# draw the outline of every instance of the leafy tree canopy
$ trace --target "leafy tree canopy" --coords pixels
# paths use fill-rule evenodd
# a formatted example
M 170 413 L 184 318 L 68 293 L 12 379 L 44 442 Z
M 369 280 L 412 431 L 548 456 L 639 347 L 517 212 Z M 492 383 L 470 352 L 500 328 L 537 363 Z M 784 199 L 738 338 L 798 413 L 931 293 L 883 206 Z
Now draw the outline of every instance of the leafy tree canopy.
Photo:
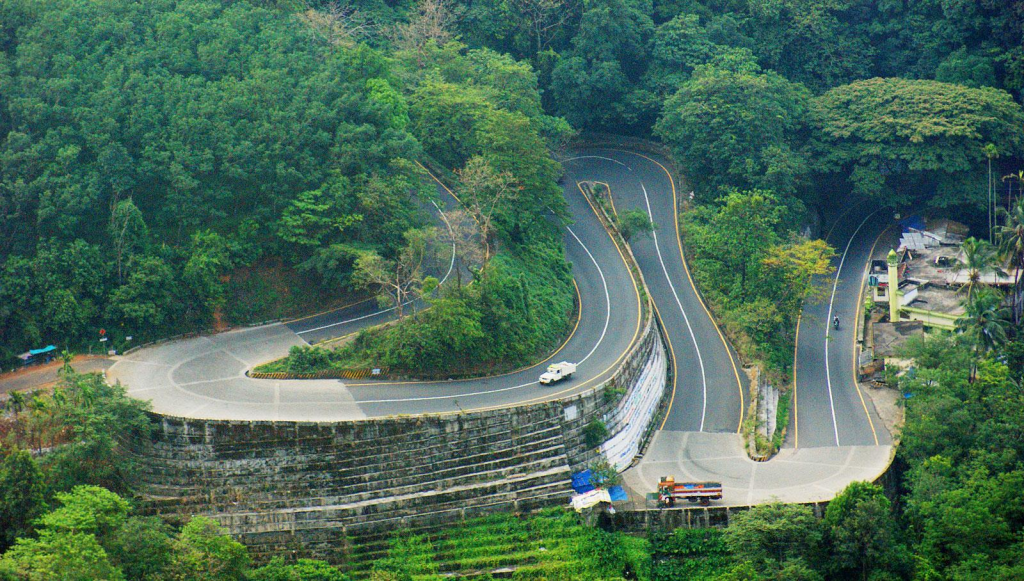
M 985 158 L 985 145 L 992 143 L 1005 155 L 1021 155 L 1024 137 L 1019 129 L 1024 122 L 1024 112 L 1007 92 L 989 88 L 977 89 L 934 81 L 875 78 L 835 88 L 814 100 L 811 111 L 815 130 L 815 166 L 819 171 L 836 172 L 849 178 L 855 190 L 890 205 L 906 204 L 916 197 L 958 197 L 961 204 L 976 203 L 984 188 L 961 189 L 963 174 L 977 169 Z
M 654 130 L 670 145 L 699 193 L 713 193 L 721 187 L 776 187 L 779 194 L 788 195 L 796 193 L 795 185 L 806 172 L 806 161 L 800 151 L 810 96 L 806 89 L 792 83 L 775 73 L 724 69 L 711 66 L 697 67 L 692 78 L 683 84 L 679 91 L 666 101 L 663 115 Z

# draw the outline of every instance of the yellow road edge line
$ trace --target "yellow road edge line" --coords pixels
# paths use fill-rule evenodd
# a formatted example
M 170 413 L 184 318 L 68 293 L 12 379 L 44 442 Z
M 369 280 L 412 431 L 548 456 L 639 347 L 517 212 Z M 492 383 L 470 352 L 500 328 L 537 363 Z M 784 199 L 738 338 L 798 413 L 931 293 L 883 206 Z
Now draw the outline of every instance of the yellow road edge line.
M 667 332 L 664 334 L 665 340 L 668 345 L 672 362 L 673 376 L 672 390 L 670 395 L 670 399 L 664 416 L 658 430 L 663 430 L 671 413 L 675 395 L 676 395 L 679 371 L 675 353 L 670 337 Z M 595 181 L 593 183 L 604 185 L 608 191 L 608 197 L 613 214 L 618 217 L 617 209 L 615 205 L 611 186 L 607 182 Z M 649 297 L 655 315 L 663 329 L 665 325 L 653 297 Z M 638 270 L 640 265 L 637 265 Z
M 861 318 L 861 306 L 863 302 L 864 289 L 867 277 L 870 270 L 872 258 L 876 247 L 879 241 L 892 226 L 891 223 L 877 236 L 869 252 L 868 261 L 863 273 L 859 290 L 854 332 L 852 340 L 852 345 L 853 359 L 851 368 L 855 389 L 856 389 L 870 426 L 876 447 L 879 445 L 879 440 L 862 391 L 859 384 L 857 369 L 858 362 L 857 335 L 856 331 L 859 326 Z M 896 293 L 891 293 L 890 300 L 896 299 Z
M 290 324 L 306 320 L 323 315 L 346 309 L 376 299 L 376 297 L 369 297 L 364 299 L 315 313 L 292 319 L 282 320 L 281 324 Z
M 804 307 L 800 306 L 800 311 L 797 315 L 797 333 L 793 340 L 793 446 L 794 450 L 800 447 L 800 406 L 797 405 L 798 400 L 797 395 L 797 367 L 798 353 L 800 350 L 800 324 L 804 319 Z M 844 210 L 836 217 L 836 221 L 829 228 L 822 241 L 827 244 L 831 234 L 836 231 L 836 226 L 839 225 L 839 221 L 853 209 L 865 202 L 862 200 Z M 878 445 L 878 436 L 874 440 Z M 854 334 L 854 341 L 856 341 L 856 331 Z M 863 294 L 863 288 L 860 293 Z
M 502 374 L 455 380 L 404 381 L 394 382 L 345 383 L 346 387 L 391 386 L 407 385 L 411 384 L 428 385 L 443 383 L 451 383 L 481 379 L 501 378 L 540 366 L 554 358 L 561 352 L 576 333 L 580 323 L 582 312 L 582 301 L 578 285 L 574 276 L 572 280 L 576 294 L 578 306 L 576 320 L 573 329 L 569 335 L 558 348 L 542 361 L 530 364 Z M 360 332 L 355 331 L 336 340 L 343 339 Z
M 514 403 L 516 407 L 540 401 L 551 401 L 564 394 L 579 390 L 600 379 L 607 373 L 618 365 L 632 349 L 640 332 L 640 327 L 642 319 L 642 307 L 640 301 L 639 291 L 628 262 L 622 252 L 611 233 L 605 229 L 607 234 L 614 244 L 633 283 L 637 305 L 637 322 L 635 331 L 627 349 L 608 367 L 600 373 L 579 385 L 569 387 L 564 390 Z M 440 416 L 472 412 L 477 412 L 508 408 L 509 404 L 471 408 L 467 408 L 459 412 L 450 411 L 426 415 Z M 578 187 L 594 213 L 600 219 L 596 209 L 583 192 L 577 181 Z M 458 396 L 451 397 L 457 400 Z M 354 384 L 345 384 L 349 386 Z
M 628 355 L 635 345 L 638 336 L 639 336 L 642 318 L 642 307 L 637 282 L 621 249 L 610 232 L 602 224 L 602 228 L 613 242 L 633 283 L 637 306 L 637 322 L 635 331 L 627 349 L 608 367 L 600 373 L 579 385 L 573 386 L 560 391 L 515 403 L 516 407 L 536 402 L 551 401 L 565 394 L 575 391 L 582 392 L 582 388 L 600 379 L 617 365 Z M 507 408 L 508 404 L 475 408 L 466 408 L 464 412 L 476 412 Z M 579 181 L 577 187 L 600 222 L 600 216 L 597 210 L 583 191 Z M 435 415 L 448 415 L 460 412 L 444 412 Z
M 802 320 L 803 305 L 802 304 L 798 317 L 794 342 L 793 383 L 793 405 L 794 427 L 794 449 L 798 449 L 799 441 L 798 402 L 798 387 L 797 378 L 799 335 L 800 327 Z M 839 223 L 840 219 L 863 202 L 863 200 L 845 209 L 836 219 L 823 239 L 826 244 Z
M 793 382 L 793 405 L 794 427 L 794 449 L 798 449 L 799 439 L 799 430 L 797 398 L 797 378 L 798 356 L 799 337 L 800 327 L 802 320 L 802 309 L 798 315 L 798 319 L 796 329 L 794 344 Z
M 487 377 L 488 378 L 497 378 L 504 377 L 542 365 L 552 359 L 564 348 L 577 332 L 582 314 L 582 299 L 576 279 L 573 276 L 572 280 L 577 299 L 577 316 L 573 329 L 569 335 L 555 351 L 545 359 L 537 363 L 527 365 L 518 369 L 501 374 Z M 449 380 L 433 380 L 428 381 L 381 382 L 363 383 L 348 383 L 345 387 L 387 386 L 416 384 L 425 385 L 443 383 L 449 383 Z M 461 200 L 437 177 L 418 161 L 414 162 L 435 181 L 461 205 Z M 324 344 L 334 341 L 339 341 L 360 332 L 356 331 L 341 337 L 320 342 L 319 344 Z
M 689 283 L 698 301 L 714 327 L 730 359 L 740 396 L 740 409 L 739 420 L 736 433 L 741 434 L 745 408 L 745 397 L 736 362 L 732 352 L 717 322 L 704 302 L 692 279 L 681 243 L 681 238 L 679 226 L 678 198 L 675 184 L 672 176 L 665 166 L 656 160 L 641 153 L 613 148 L 605 148 L 615 151 L 622 151 L 648 160 L 660 167 L 669 179 L 672 191 L 673 203 L 673 220 L 675 228 L 675 236 L 682 263 Z
M 665 339 L 668 345 L 672 362 L 673 375 L 672 390 L 670 396 L 670 400 L 666 409 L 665 415 L 658 429 L 659 431 L 663 430 L 671 413 L 677 389 L 677 384 L 679 373 L 675 352 L 668 333 L 665 333 Z M 655 302 L 651 300 L 655 314 L 663 329 L 665 327 Z

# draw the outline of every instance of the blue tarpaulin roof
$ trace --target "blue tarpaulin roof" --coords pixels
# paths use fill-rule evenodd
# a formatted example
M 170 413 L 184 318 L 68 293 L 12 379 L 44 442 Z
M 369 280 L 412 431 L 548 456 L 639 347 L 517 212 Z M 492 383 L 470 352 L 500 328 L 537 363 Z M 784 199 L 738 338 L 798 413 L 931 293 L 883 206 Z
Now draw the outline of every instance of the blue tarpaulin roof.
M 594 475 L 592 471 L 588 469 L 572 475 L 572 487 L 577 494 L 583 494 L 591 491 L 595 489 L 594 482 Z M 608 492 L 612 501 L 623 501 L 628 500 L 628 496 L 624 489 L 620 486 L 613 486 L 608 488 Z
M 56 349 L 54 345 L 49 345 L 45 347 L 40 349 L 30 349 L 29 352 L 30 355 L 37 355 L 46 353 L 54 351 Z
M 572 475 L 571 479 L 572 481 L 572 487 L 576 493 L 581 494 L 595 489 L 592 483 L 593 474 L 591 470 L 588 469 Z
M 624 501 L 628 500 L 628 496 L 622 486 L 611 486 L 608 490 L 610 497 L 612 501 Z

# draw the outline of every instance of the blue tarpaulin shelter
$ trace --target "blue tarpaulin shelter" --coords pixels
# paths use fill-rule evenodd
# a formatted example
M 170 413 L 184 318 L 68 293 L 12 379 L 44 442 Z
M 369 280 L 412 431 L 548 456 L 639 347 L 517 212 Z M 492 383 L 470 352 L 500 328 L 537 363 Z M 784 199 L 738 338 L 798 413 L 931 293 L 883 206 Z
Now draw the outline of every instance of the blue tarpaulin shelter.
M 622 486 L 613 486 L 608 489 L 609 494 L 612 501 L 624 501 L 628 500 L 628 496 Z
M 49 345 L 39 349 L 30 349 L 29 351 L 18 356 L 25 364 L 29 364 L 41 361 L 46 361 L 52 359 L 55 355 L 51 355 L 56 351 L 55 345 Z
M 571 475 L 572 487 L 577 494 L 584 494 L 592 491 L 596 489 L 594 481 L 595 479 L 593 472 L 588 469 Z M 607 490 L 612 501 L 623 501 L 628 500 L 628 496 L 624 489 L 620 486 L 611 486 Z
M 572 487 L 577 494 L 585 493 L 594 490 L 596 487 L 592 484 L 593 474 L 591 470 L 588 469 L 572 475 L 571 479 L 572 483 Z

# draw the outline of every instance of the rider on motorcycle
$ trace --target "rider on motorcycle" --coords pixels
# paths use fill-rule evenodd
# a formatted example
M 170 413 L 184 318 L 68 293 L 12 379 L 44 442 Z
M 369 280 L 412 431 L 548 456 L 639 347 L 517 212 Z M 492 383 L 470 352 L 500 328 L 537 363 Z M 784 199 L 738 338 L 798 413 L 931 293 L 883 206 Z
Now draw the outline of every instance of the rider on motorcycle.
M 840 321 L 838 316 L 835 316 L 833 320 L 834 327 L 837 331 L 840 327 Z

